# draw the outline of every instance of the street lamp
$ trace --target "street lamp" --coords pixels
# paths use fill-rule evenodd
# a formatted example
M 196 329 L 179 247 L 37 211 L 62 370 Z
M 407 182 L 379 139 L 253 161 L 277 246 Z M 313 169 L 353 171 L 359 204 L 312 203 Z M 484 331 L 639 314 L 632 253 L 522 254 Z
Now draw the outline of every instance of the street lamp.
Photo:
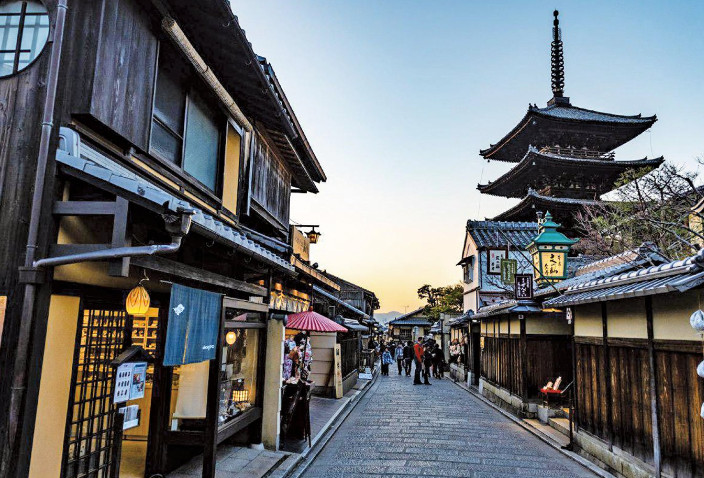
M 562 280 L 567 279 L 567 271 L 566 264 L 568 254 L 572 245 L 579 241 L 570 239 L 556 230 L 561 226 L 554 222 L 550 213 L 548 211 L 539 227 L 539 234 L 527 247 L 533 259 L 533 263 L 535 267 L 535 277 L 538 284 L 542 286 Z
M 307 225 L 299 224 L 295 227 L 302 228 L 309 227 L 312 229 L 306 233 L 305 233 L 307 236 L 311 244 L 316 244 L 322 234 L 314 229 L 321 226 L 317 225 Z

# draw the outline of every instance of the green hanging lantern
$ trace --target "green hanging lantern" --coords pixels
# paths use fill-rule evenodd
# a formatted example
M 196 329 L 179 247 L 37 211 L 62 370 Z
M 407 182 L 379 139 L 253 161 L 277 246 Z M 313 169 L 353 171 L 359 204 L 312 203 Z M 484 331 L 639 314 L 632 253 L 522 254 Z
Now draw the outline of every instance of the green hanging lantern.
M 534 238 L 527 248 L 532 257 L 535 268 L 535 278 L 540 286 L 544 286 L 550 283 L 558 282 L 567 278 L 567 265 L 568 255 L 571 248 L 578 240 L 570 239 L 556 230 L 561 226 L 554 222 L 550 213 L 547 211 L 544 221 L 540 224 L 538 236 Z

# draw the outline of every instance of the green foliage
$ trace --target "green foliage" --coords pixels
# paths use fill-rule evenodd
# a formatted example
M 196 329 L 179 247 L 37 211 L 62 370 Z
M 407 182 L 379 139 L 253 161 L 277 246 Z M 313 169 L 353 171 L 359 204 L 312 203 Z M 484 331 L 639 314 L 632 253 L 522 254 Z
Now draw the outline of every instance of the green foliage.
M 454 285 L 444 286 L 435 288 L 428 284 L 424 285 L 417 290 L 419 299 L 425 299 L 427 304 L 424 309 L 424 313 L 434 320 L 438 320 L 443 313 L 461 313 L 463 310 L 463 286 L 459 283 Z

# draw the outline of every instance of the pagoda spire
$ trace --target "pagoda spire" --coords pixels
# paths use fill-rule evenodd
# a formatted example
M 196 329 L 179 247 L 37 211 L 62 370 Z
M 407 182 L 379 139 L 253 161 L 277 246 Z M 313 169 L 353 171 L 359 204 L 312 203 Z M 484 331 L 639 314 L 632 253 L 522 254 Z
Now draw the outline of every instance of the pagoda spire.
M 553 13 L 554 17 L 553 24 L 553 37 L 551 45 L 551 83 L 553 95 L 553 100 L 565 98 L 564 95 L 564 68 L 563 47 L 563 43 L 561 39 L 561 30 L 559 26 L 559 18 L 558 20 L 559 11 L 555 10 Z M 561 101 L 569 103 L 568 98 L 566 101 Z M 553 102 L 560 102 L 559 100 Z

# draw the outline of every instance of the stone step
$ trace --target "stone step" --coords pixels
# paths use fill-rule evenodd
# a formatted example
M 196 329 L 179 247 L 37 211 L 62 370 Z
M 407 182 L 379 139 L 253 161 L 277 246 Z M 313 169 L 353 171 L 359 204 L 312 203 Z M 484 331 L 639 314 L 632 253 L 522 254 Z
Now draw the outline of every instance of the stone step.
M 569 436 L 569 418 L 563 418 L 553 417 L 548 420 L 548 423 L 552 428 L 566 436 Z
M 567 446 L 569 443 L 569 438 L 562 434 L 552 427 L 545 424 L 541 422 L 537 419 L 524 419 L 523 421 L 549 438 L 560 446 Z

